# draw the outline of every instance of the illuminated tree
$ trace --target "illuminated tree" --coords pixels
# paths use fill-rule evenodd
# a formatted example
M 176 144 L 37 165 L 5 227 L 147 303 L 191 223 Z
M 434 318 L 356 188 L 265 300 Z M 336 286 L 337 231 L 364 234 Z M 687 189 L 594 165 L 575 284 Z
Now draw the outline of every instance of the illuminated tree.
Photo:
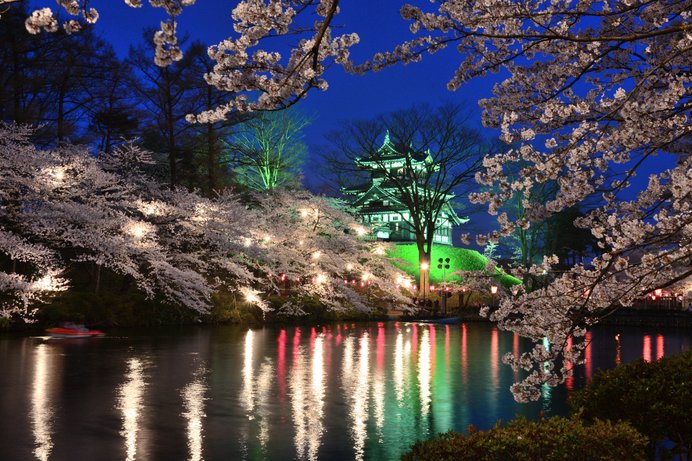
M 306 296 L 332 309 L 354 308 L 368 312 L 367 291 L 343 282 L 345 273 L 370 282 L 368 286 L 393 293 L 390 298 L 403 302 L 396 285 L 405 285 L 403 278 L 387 262 L 382 252 L 355 238 L 354 219 L 325 200 L 306 193 L 278 193 L 258 197 L 255 207 L 248 210 L 235 195 L 227 191 L 210 200 L 182 189 L 171 189 L 154 181 L 141 171 L 151 160 L 151 154 L 131 144 L 120 145 L 108 156 L 94 158 L 86 149 L 67 145 L 48 151 L 38 149 L 28 141 L 32 133 L 30 129 L 0 125 L 0 260 L 0 316 L 18 315 L 30 321 L 39 302 L 52 292 L 64 290 L 66 281 L 61 272 L 68 268 L 79 269 L 91 264 L 126 278 L 147 296 L 160 298 L 202 314 L 209 312 L 212 293 L 221 290 L 247 293 L 251 302 L 267 308 L 266 302 L 252 293 L 275 293 L 279 280 L 266 274 L 280 274 L 301 280 L 295 288 L 295 297 L 285 299 L 285 313 L 296 314 L 299 309 L 291 302 Z
M 226 148 L 226 161 L 236 174 L 236 180 L 250 189 L 257 191 L 270 191 L 279 187 L 296 186 L 300 185 L 300 172 L 308 149 L 302 141 L 302 130 L 312 121 L 296 111 L 262 112 L 240 125 L 230 139 Z

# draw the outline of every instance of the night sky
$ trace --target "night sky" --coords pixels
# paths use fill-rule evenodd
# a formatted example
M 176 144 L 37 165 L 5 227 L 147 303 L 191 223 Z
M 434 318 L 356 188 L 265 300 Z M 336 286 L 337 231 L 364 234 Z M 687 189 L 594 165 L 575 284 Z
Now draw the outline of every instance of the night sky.
M 323 143 L 325 134 L 338 128 L 343 120 L 367 119 L 379 114 L 427 102 L 434 106 L 447 101 L 468 103 L 469 110 L 474 112 L 480 127 L 480 112 L 477 105 L 478 99 L 489 96 L 495 79 L 477 79 L 453 93 L 446 89 L 446 85 L 460 61 L 458 53 L 451 48 L 432 56 L 425 56 L 422 62 L 406 66 L 399 66 L 363 76 L 348 75 L 338 67 L 331 68 L 326 75 L 330 90 L 313 92 L 297 106 L 306 114 L 315 116 L 316 120 L 307 130 L 306 140 L 313 150 Z M 361 37 L 361 43 L 352 49 L 353 59 L 360 63 L 378 51 L 390 50 L 397 43 L 411 36 L 407 24 L 399 16 L 400 2 L 353 0 L 341 5 L 342 12 L 335 21 L 336 26 L 344 25 L 344 33 L 354 31 Z M 102 14 L 96 28 L 97 32 L 112 43 L 120 56 L 125 58 L 130 45 L 141 42 L 143 27 L 157 27 L 159 21 L 166 18 L 164 10 L 151 8 L 148 4 L 137 10 L 128 7 L 121 1 L 93 3 Z M 236 1 L 199 0 L 197 4 L 185 9 L 179 19 L 179 34 L 188 33 L 191 40 L 199 40 L 208 45 L 217 43 L 233 33 L 230 15 Z M 486 130 L 487 137 L 495 136 L 495 131 Z

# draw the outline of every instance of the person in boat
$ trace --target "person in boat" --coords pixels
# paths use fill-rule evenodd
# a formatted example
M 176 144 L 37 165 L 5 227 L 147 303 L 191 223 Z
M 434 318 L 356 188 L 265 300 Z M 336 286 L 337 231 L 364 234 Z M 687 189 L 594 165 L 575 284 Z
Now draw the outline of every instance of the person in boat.
M 71 321 L 67 321 L 62 323 L 62 327 L 66 329 L 69 329 L 79 331 L 87 331 L 87 328 L 83 325 L 85 324 L 77 324 Z

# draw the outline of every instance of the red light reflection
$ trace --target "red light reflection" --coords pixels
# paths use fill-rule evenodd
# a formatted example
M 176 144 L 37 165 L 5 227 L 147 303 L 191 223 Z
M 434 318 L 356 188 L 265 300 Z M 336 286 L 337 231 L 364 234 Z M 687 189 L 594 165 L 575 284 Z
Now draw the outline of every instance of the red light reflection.
M 649 362 L 651 362 L 651 338 L 649 335 L 645 335 L 643 339 L 643 348 L 642 353 L 644 361 Z

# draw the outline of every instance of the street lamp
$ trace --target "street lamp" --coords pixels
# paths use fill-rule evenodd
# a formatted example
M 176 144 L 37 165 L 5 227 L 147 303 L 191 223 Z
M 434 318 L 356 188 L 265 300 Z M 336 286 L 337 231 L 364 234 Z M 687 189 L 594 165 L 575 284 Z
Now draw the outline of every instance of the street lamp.
M 443 269 L 443 292 L 442 303 L 445 316 L 447 314 L 446 303 L 447 305 L 446 299 L 447 301 L 446 292 L 446 272 L 450 267 L 450 258 L 438 258 L 438 269 Z
M 420 291 L 422 292 L 422 296 L 424 304 L 426 300 L 426 293 L 429 287 L 429 270 L 430 266 L 425 260 L 420 265 Z
M 498 286 L 496 285 L 492 285 L 490 288 L 491 293 L 492 297 L 492 307 L 496 306 L 495 305 L 495 296 L 498 290 Z
M 468 301 L 465 298 L 466 293 L 469 291 L 469 287 L 463 286 L 461 288 L 461 292 L 459 302 L 459 308 L 460 310 L 463 306 L 465 308 Z

